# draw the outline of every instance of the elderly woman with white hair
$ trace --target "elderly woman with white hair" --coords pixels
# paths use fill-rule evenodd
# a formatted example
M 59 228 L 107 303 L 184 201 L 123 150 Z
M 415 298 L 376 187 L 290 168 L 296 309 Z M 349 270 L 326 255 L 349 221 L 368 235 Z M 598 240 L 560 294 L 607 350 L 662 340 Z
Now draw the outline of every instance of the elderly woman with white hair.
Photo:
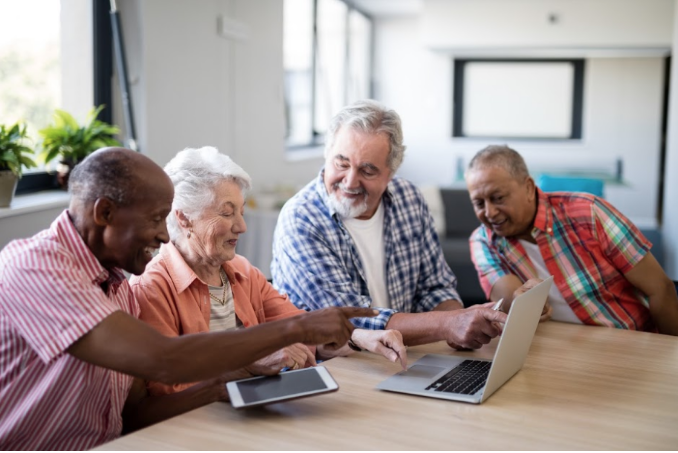
M 287 297 L 277 292 L 262 273 L 236 252 L 239 235 L 245 233 L 247 228 L 244 220 L 245 192 L 252 185 L 249 175 L 229 158 L 212 147 L 183 150 L 164 167 L 175 187 L 172 211 L 167 219 L 170 242 L 162 246 L 158 255 L 150 262 L 141 276 L 133 276 L 130 282 L 141 309 L 140 318 L 165 335 L 173 336 L 212 331 L 245 328 L 259 324 L 297 315 L 303 312 L 292 304 Z M 255 375 L 274 374 L 285 368 L 293 369 L 316 365 L 316 355 L 322 359 L 350 353 L 351 349 L 364 348 L 384 355 L 392 361 L 400 360 L 405 368 L 406 354 L 400 332 L 391 330 L 381 331 L 355 330 L 350 344 L 336 350 L 313 345 L 296 344 L 282 349 L 227 378 L 234 379 Z M 191 384 L 169 386 L 158 382 L 150 382 L 147 387 L 151 395 L 169 394 L 182 390 Z

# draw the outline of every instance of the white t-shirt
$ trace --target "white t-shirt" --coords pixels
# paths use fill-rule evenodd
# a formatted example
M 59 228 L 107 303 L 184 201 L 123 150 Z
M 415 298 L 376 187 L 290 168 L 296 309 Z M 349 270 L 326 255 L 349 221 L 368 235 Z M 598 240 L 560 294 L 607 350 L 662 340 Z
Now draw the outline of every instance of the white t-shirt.
M 557 321 L 582 324 L 581 320 L 577 316 L 567 303 L 555 284 L 553 284 L 550 290 L 548 300 L 552 307 L 552 314 L 551 319 Z M 537 245 L 524 240 L 519 240 L 525 250 L 537 273 L 539 278 L 545 279 L 551 275 L 548 271 L 542 256 Z
M 364 269 L 369 293 L 372 300 L 372 307 L 390 308 L 390 303 L 386 283 L 385 260 L 385 251 L 383 233 L 384 225 L 384 210 L 382 201 L 372 218 L 366 220 L 352 219 L 342 219 L 356 246 Z

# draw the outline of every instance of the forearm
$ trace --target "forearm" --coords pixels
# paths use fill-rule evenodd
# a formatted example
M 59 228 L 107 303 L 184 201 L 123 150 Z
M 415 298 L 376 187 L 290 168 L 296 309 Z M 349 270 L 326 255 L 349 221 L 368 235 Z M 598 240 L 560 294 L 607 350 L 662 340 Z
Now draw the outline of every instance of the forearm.
M 450 311 L 459 309 L 463 309 L 464 307 L 462 303 L 456 300 L 448 300 L 441 303 L 432 310 L 435 311 Z
M 670 293 L 663 296 L 659 295 L 653 296 L 650 297 L 650 312 L 653 320 L 659 332 L 663 334 L 678 336 L 678 298 L 675 294 L 675 290 L 671 288 L 673 294 Z
M 180 392 L 159 396 L 147 396 L 130 408 L 123 412 L 123 434 L 138 430 L 167 419 L 214 402 L 228 398 L 225 386 L 221 379 L 212 379 L 212 380 L 199 383 Z
M 304 331 L 293 317 L 236 331 L 187 335 L 172 338 L 163 336 L 142 322 L 122 312 L 115 312 L 105 319 L 94 329 L 69 348 L 69 353 L 82 360 L 95 365 L 105 367 L 149 381 L 155 381 L 170 384 L 203 381 L 243 367 L 288 345 L 304 341 Z
M 162 375 L 159 382 L 176 383 L 198 381 L 242 368 L 291 344 L 303 342 L 303 335 L 296 327 L 294 322 L 289 318 L 236 331 L 181 336 L 171 339 L 173 344 L 169 347 L 159 370 Z
M 405 345 L 411 346 L 430 343 L 443 340 L 446 337 L 443 331 L 441 312 L 434 311 L 425 313 L 395 313 L 389 320 L 385 329 L 392 329 L 400 331 L 403 337 L 403 341 Z

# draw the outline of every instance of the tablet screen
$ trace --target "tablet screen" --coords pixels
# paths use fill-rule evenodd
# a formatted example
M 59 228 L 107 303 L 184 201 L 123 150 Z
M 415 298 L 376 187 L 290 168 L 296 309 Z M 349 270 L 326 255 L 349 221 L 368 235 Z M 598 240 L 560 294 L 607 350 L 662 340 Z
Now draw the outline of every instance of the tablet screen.
M 309 367 L 309 369 L 285 373 L 260 379 L 247 380 L 238 382 L 237 385 L 244 403 L 248 404 L 253 402 L 273 399 L 327 389 L 328 387 L 315 369 Z

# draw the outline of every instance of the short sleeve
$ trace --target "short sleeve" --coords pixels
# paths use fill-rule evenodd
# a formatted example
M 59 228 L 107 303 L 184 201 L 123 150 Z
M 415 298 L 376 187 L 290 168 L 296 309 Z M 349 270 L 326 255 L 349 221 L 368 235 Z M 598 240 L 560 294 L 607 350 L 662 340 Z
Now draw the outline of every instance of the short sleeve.
M 484 228 L 481 226 L 474 231 L 470 237 L 469 241 L 472 260 L 476 269 L 481 286 L 488 300 L 493 286 L 498 280 L 507 275 L 511 275 L 511 270 L 502 261 L 495 247 L 492 246 Z
M 76 341 L 91 330 L 105 318 L 120 308 L 116 304 L 109 300 L 99 286 L 94 283 L 73 263 L 71 258 L 56 251 L 29 251 L 15 257 L 12 263 L 5 263 L 2 279 L 2 291 L 1 304 L 12 324 L 43 362 L 47 363 L 64 352 Z M 32 264 L 39 263 L 39 267 Z
M 649 241 L 631 221 L 609 203 L 597 197 L 592 205 L 592 212 L 595 223 L 595 233 L 605 254 L 619 271 L 624 274 L 629 271 L 641 260 L 645 257 L 652 245 Z

